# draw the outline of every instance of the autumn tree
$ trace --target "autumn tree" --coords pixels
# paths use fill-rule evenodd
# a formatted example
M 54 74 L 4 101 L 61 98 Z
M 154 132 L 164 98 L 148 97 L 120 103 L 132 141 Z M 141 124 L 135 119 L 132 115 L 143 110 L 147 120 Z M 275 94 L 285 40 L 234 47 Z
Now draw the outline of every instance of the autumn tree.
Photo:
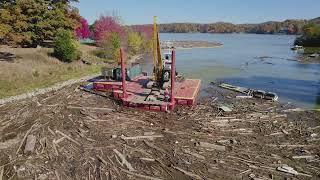
M 75 29 L 75 33 L 78 39 L 85 39 L 89 38 L 90 34 L 90 31 L 89 26 L 87 20 L 82 17 L 80 19 L 80 23 L 78 27 Z
M 100 16 L 100 18 L 94 23 L 93 32 L 95 41 L 99 44 L 104 43 L 103 41 L 105 41 L 108 36 L 113 34 L 117 34 L 119 38 L 123 39 L 125 35 L 125 32 L 123 28 L 116 18 L 111 16 Z
M 1 1 L 0 12 L 0 38 L 3 42 L 16 45 L 21 45 L 34 46 L 40 44 L 46 40 L 53 40 L 56 34 L 59 29 L 74 30 L 78 26 L 79 16 L 78 10 L 70 6 L 70 2 L 75 0 L 28 0 L 7 0 Z

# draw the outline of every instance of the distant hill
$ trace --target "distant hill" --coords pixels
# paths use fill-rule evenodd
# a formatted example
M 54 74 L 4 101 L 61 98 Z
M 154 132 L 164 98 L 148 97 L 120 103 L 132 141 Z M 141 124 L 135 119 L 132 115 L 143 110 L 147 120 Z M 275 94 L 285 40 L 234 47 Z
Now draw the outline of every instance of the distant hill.
M 308 22 L 313 23 L 320 24 L 320 17 L 312 19 Z
M 220 22 L 204 24 L 194 23 L 179 23 L 159 24 L 159 31 L 162 33 L 190 33 L 194 32 L 207 33 L 245 33 L 268 34 L 302 34 L 302 30 L 303 26 L 309 23 L 320 23 L 320 17 L 310 20 L 286 20 L 282 22 L 270 21 L 258 24 L 234 24 L 226 22 Z M 140 26 L 145 26 L 144 24 Z

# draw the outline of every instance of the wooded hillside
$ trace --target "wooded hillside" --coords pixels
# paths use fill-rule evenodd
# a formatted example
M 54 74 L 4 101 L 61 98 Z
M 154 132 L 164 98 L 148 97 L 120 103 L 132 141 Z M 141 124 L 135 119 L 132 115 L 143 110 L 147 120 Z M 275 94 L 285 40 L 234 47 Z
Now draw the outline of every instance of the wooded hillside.
M 316 23 L 320 23 L 320 18 L 316 18 L 311 20 L 286 20 L 282 22 L 271 21 L 258 24 L 235 24 L 224 22 L 211 23 L 207 24 L 189 23 L 180 23 L 160 24 L 159 27 L 160 32 L 165 33 L 189 33 L 193 32 L 208 33 L 245 33 L 268 34 L 279 34 L 277 33 L 286 34 L 302 34 L 304 26 L 309 23 L 312 22 Z

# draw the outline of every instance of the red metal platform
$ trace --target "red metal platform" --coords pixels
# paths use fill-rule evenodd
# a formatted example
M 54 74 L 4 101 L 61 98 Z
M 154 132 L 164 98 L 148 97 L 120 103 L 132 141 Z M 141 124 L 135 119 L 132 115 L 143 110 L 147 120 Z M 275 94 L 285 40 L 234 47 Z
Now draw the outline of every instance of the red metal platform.
M 200 88 L 201 80 L 197 79 L 187 79 L 180 82 L 176 82 L 176 76 L 170 76 L 171 82 L 170 97 L 167 91 L 156 89 L 153 91 L 150 89 L 146 88 L 149 81 L 150 81 L 150 77 L 143 75 L 141 75 L 130 81 L 126 81 L 126 78 L 122 78 L 121 82 L 113 81 L 98 81 L 93 83 L 93 89 L 100 91 L 108 91 L 112 92 L 113 96 L 117 99 L 122 101 L 124 106 L 144 109 L 147 110 L 166 111 L 169 109 L 173 110 L 176 105 L 186 105 L 191 106 L 195 104 L 197 96 L 199 92 Z M 125 62 L 123 56 L 122 49 L 120 49 L 121 71 L 121 77 L 126 77 L 126 73 Z M 175 69 L 175 52 L 173 49 L 172 53 L 171 70 L 171 74 L 176 74 Z M 169 100 L 169 96 L 170 98 L 170 103 Z
M 146 110 L 167 111 L 171 106 L 178 105 L 186 105 L 191 106 L 195 104 L 197 96 L 200 90 L 201 80 L 197 79 L 187 79 L 181 82 L 176 82 L 174 90 L 174 98 L 175 100 L 173 105 L 171 102 L 166 102 L 162 100 L 150 101 L 146 101 L 146 99 L 151 92 L 151 89 L 147 89 L 146 86 L 149 81 L 150 77 L 146 76 L 141 76 L 131 81 L 127 81 L 126 84 L 127 97 L 123 96 L 122 86 L 122 82 L 110 81 L 100 81 L 92 83 L 95 90 L 112 92 L 114 98 L 122 101 L 124 106 L 144 109 Z

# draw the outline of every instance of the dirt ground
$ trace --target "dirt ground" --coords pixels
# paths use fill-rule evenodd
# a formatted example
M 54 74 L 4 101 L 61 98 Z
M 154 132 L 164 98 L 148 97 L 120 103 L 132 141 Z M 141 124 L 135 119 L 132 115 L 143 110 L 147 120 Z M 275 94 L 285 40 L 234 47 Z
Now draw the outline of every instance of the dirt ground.
M 60 180 L 71 179 L 170 179 L 320 179 L 320 117 L 318 112 L 304 111 L 274 102 L 252 99 L 235 99 L 233 93 L 212 89 L 208 91 L 213 97 L 202 99 L 196 107 L 188 108 L 180 108 L 170 113 L 149 112 L 132 109 L 123 108 L 116 102 L 111 99 L 79 90 L 77 85 L 72 85 L 61 90 L 10 104 L 0 105 L 0 176 L 4 179 L 56 179 Z M 224 113 L 217 108 L 223 104 L 232 108 L 232 112 Z M 36 138 L 35 147 L 26 151 L 30 145 L 32 135 Z M 291 172 L 286 173 L 284 169 Z

